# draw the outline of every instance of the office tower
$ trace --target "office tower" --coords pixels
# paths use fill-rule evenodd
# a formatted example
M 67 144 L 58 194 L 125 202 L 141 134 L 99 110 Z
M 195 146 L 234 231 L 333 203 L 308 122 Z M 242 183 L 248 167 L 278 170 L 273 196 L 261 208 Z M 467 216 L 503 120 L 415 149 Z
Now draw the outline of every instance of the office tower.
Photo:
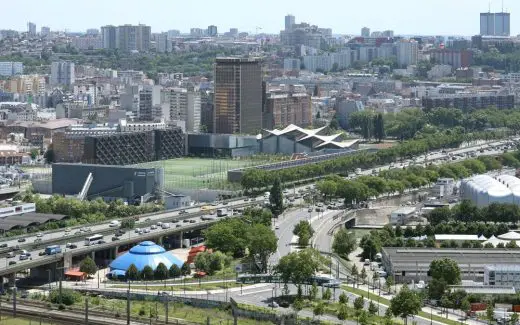
M 41 29 L 41 35 L 42 37 L 46 37 L 50 35 L 50 28 L 48 27 L 42 26 Z
M 361 30 L 361 35 L 362 37 L 366 37 L 366 38 L 370 37 L 370 28 L 366 27 L 363 27 Z
M 213 37 L 217 36 L 218 32 L 217 26 L 213 25 L 209 25 L 211 26 L 208 26 L 207 31 L 207 35 Z
M 27 23 L 28 29 L 28 35 L 31 36 L 36 36 L 36 24 L 32 23 L 33 22 L 29 22 Z
M 193 132 L 197 133 L 200 132 L 201 112 L 201 96 L 198 90 L 191 86 L 187 88 L 173 88 L 168 90 L 170 116 L 169 117 L 171 121 L 185 121 L 185 128 L 187 132 Z
M 117 26 L 108 25 L 106 26 L 101 27 L 102 40 L 104 49 L 113 49 L 117 48 Z
M 285 31 L 289 31 L 292 30 L 293 25 L 295 25 L 295 16 L 291 15 L 287 15 L 286 17 L 285 15 Z
M 487 12 L 489 13 L 480 13 L 480 35 L 485 36 L 510 36 L 510 13 L 502 12 L 496 13 Z
M 157 108 L 161 103 L 161 86 L 146 86 L 141 90 L 139 92 L 139 112 L 138 116 L 139 120 L 144 121 L 153 121 L 157 119 Z
M 418 45 L 417 41 L 413 40 L 402 40 L 397 43 L 397 60 L 398 66 L 404 68 L 409 65 L 413 65 L 417 64 L 418 60 Z
M 158 53 L 168 53 L 172 52 L 172 43 L 169 37 L 168 38 L 168 33 L 164 32 L 163 33 L 157 34 L 155 39 L 156 43 L 156 49 Z
M 95 28 L 89 28 L 91 29 L 87 29 L 86 34 L 89 36 L 98 36 L 99 34 L 99 30 Z
M 256 58 L 239 58 L 230 57 L 226 58 L 217 58 L 215 66 L 214 108 L 214 133 L 227 133 L 256 134 L 262 130 L 262 72 L 260 59 Z
M 65 61 L 60 61 L 58 62 L 52 62 L 51 67 L 51 82 L 50 80 L 51 85 L 71 85 L 75 83 L 75 67 L 73 62 Z

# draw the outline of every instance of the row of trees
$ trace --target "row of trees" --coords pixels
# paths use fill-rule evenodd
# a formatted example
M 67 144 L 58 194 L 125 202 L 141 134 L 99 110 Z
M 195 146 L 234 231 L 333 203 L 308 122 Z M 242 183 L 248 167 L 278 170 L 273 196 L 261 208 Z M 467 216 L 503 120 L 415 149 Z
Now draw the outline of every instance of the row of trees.
M 243 218 L 224 219 L 216 223 L 204 231 L 204 236 L 206 239 L 206 246 L 213 249 L 234 257 L 244 257 L 248 253 L 247 257 L 251 259 L 251 262 L 259 262 L 254 265 L 261 265 L 259 272 L 263 273 L 267 272 L 268 257 L 276 251 L 278 239 L 270 227 L 272 215 L 270 211 L 265 209 L 245 209 Z
M 142 280 L 148 281 L 151 280 L 163 280 L 169 278 L 174 278 L 191 274 L 190 266 L 185 262 L 180 268 L 175 264 L 171 264 L 173 265 L 168 269 L 165 264 L 161 262 L 154 271 L 149 265 L 146 265 L 140 272 L 137 268 L 135 264 L 131 264 L 127 270 L 125 274 L 127 279 L 135 281 Z
M 349 116 L 349 124 L 350 129 L 358 132 L 366 139 L 370 139 L 374 138 L 379 140 L 379 130 L 384 130 L 382 137 L 386 135 L 401 139 L 410 139 L 422 134 L 431 134 L 441 130 L 452 129 L 469 131 L 469 132 L 486 130 L 488 128 L 507 128 L 517 132 L 520 130 L 520 113 L 516 110 L 500 110 L 491 108 L 481 110 L 465 111 L 455 108 L 439 108 L 429 111 L 418 108 L 404 109 L 398 113 L 382 115 L 372 111 L 367 111 L 355 112 Z M 376 123 L 380 118 L 382 122 L 377 122 L 380 127 L 376 127 Z
M 499 203 L 492 203 L 486 207 L 480 208 L 476 207 L 470 200 L 463 200 L 461 203 L 452 208 L 446 207 L 438 208 L 430 212 L 427 217 L 431 225 L 435 226 L 449 222 L 456 221 L 478 225 L 478 222 L 511 223 L 518 224 L 520 221 L 520 209 L 517 204 Z M 460 233 L 468 233 L 468 229 L 468 225 L 465 225 L 466 229 L 462 229 Z M 469 230 L 470 231 L 474 230 L 474 225 Z M 460 224 L 460 228 L 464 227 L 464 224 Z
M 400 159 L 409 158 L 437 149 L 458 147 L 464 142 L 469 142 L 480 139 L 489 140 L 502 138 L 510 134 L 505 131 L 491 131 L 472 133 L 464 133 L 464 130 L 447 130 L 444 132 L 438 132 L 434 134 L 425 134 L 412 140 L 405 141 L 397 145 L 390 148 L 380 150 L 375 153 L 370 153 L 364 152 L 310 164 L 276 170 L 263 170 L 252 168 L 245 171 L 241 179 L 241 184 L 245 191 L 263 189 L 270 187 L 277 178 L 280 182 L 284 183 L 318 177 L 331 174 L 337 174 L 345 176 L 353 172 L 358 168 L 372 168 L 377 166 L 395 162 Z

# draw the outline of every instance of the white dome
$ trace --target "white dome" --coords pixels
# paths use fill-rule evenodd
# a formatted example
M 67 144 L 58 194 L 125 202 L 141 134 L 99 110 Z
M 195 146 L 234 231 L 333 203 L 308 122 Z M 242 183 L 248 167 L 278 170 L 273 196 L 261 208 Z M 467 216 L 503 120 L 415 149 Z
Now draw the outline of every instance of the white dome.
M 492 203 L 515 203 L 515 199 L 512 190 L 505 185 L 506 181 L 504 180 L 497 180 L 488 175 L 478 175 L 473 177 L 463 180 L 461 184 L 461 193 L 463 198 L 470 200 L 479 207 L 485 207 Z M 518 201 L 520 204 L 520 196 L 519 194 Z M 512 184 L 512 180 L 508 180 L 510 184 Z M 520 184 L 520 180 L 518 180 L 518 184 Z M 520 186 L 518 188 L 520 194 Z M 515 191 L 516 189 L 516 182 L 515 184 Z

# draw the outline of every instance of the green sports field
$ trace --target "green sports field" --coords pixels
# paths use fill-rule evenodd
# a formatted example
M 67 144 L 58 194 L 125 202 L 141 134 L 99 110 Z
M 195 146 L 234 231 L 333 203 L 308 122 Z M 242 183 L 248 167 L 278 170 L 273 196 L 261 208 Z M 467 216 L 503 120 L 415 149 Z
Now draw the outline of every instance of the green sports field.
M 166 190 L 176 188 L 199 189 L 207 188 L 210 189 L 231 189 L 238 184 L 231 184 L 227 182 L 227 171 L 231 169 L 255 166 L 267 162 L 260 160 L 243 160 L 221 159 L 185 158 L 180 158 L 168 160 L 158 161 L 141 164 L 138 166 L 160 168 L 164 168 L 164 184 Z

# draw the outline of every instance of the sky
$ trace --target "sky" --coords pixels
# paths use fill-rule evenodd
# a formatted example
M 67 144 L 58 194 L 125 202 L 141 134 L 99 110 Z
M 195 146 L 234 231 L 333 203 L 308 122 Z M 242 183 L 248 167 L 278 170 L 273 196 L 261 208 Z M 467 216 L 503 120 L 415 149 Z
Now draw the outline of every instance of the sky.
M 71 32 L 84 32 L 88 28 L 99 28 L 104 25 L 141 24 L 151 25 L 153 33 L 175 29 L 187 34 L 191 27 L 207 28 L 208 25 L 216 25 L 220 34 L 234 27 L 253 34 L 258 26 L 265 33 L 277 33 L 284 28 L 284 15 L 289 14 L 296 16 L 296 22 L 306 22 L 326 28 L 332 28 L 334 34 L 360 34 L 361 27 L 368 26 L 372 31 L 394 30 L 396 34 L 407 35 L 456 35 L 471 36 L 479 33 L 479 12 L 487 12 L 491 3 L 491 11 L 501 11 L 503 0 L 327 0 L 182 0 L 75 0 L 18 0 L 3 2 L 0 29 L 13 29 L 26 32 L 28 21 L 36 23 L 38 32 L 42 26 L 48 26 L 53 30 L 65 30 Z M 518 35 L 520 31 L 520 0 L 504 0 L 504 10 L 511 13 L 511 35 Z

